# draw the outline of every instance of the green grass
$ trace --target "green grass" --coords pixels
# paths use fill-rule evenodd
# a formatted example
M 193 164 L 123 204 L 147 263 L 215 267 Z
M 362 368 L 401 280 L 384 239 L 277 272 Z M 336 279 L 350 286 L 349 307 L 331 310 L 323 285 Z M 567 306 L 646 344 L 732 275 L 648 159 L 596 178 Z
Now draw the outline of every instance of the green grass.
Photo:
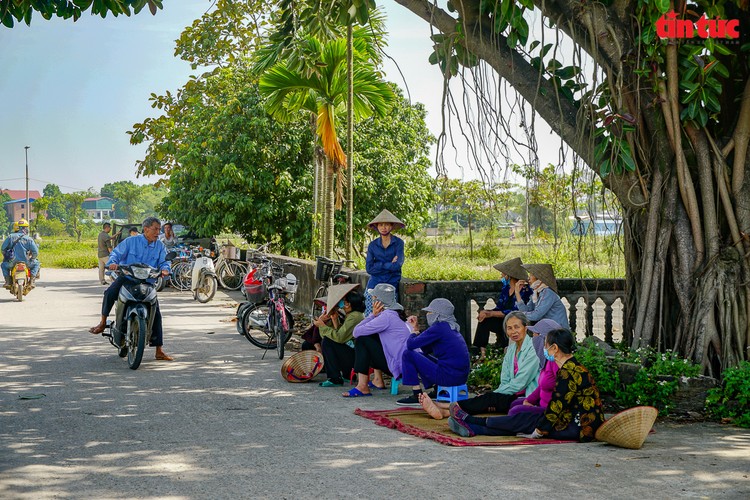
M 39 246 L 40 253 L 39 258 L 43 267 L 52 268 L 77 269 L 95 268 L 98 266 L 97 251 L 97 243 L 96 239 L 84 239 L 79 243 L 72 239 L 56 238 L 49 237 L 42 240 Z

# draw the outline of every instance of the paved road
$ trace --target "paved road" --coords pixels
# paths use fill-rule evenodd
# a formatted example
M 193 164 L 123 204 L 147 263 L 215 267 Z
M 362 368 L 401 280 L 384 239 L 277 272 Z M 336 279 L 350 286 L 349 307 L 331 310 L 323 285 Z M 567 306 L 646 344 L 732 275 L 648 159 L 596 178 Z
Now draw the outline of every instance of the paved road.
M 280 362 L 272 356 L 261 359 L 262 352 L 240 337 L 230 321 L 232 299 L 220 293 L 214 301 L 204 306 L 177 292 L 162 293 L 165 327 L 165 349 L 177 359 L 171 363 L 154 361 L 152 349 L 138 371 L 131 371 L 106 341 L 85 331 L 96 322 L 103 287 L 97 285 L 96 271 L 44 270 L 44 282 L 22 303 L 12 302 L 10 294 L 0 293 L 0 499 L 84 498 L 398 498 L 471 498 L 586 497 L 597 498 L 750 497 L 750 432 L 727 426 L 660 424 L 641 450 L 624 450 L 601 444 L 471 448 L 452 448 L 399 433 L 353 415 L 354 407 L 380 409 L 394 407 L 394 396 L 380 394 L 365 400 L 343 400 L 335 390 L 283 382 L 278 373 Z M 43 399 L 21 400 L 20 395 L 46 394 Z

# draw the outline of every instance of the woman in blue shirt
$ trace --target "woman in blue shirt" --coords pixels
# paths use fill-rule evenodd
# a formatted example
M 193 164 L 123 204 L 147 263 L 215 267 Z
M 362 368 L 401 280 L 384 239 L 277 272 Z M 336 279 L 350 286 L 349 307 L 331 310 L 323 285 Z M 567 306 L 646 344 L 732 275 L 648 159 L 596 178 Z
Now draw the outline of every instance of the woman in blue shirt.
M 401 271 L 404 261 L 404 241 L 391 233 L 392 231 L 404 228 L 405 224 L 401 221 L 388 210 L 383 210 L 378 216 L 369 223 L 368 227 L 378 232 L 380 236 L 369 244 L 366 257 L 366 270 L 370 276 L 366 289 L 374 289 L 377 284 L 385 283 L 393 285 L 396 290 L 396 302 L 398 298 L 398 292 L 401 276 Z M 366 306 L 365 317 L 372 313 L 372 300 L 366 292 Z
M 533 291 L 531 299 L 525 303 L 518 302 L 518 310 L 525 312 L 526 316 L 531 323 L 535 323 L 543 319 L 552 319 L 564 328 L 569 329 L 569 323 L 566 310 L 557 291 L 557 285 L 552 266 L 548 264 L 528 264 L 523 266 L 528 271 L 529 277 L 528 281 L 523 280 L 516 283 L 516 298 L 520 301 L 523 285 L 529 285 Z

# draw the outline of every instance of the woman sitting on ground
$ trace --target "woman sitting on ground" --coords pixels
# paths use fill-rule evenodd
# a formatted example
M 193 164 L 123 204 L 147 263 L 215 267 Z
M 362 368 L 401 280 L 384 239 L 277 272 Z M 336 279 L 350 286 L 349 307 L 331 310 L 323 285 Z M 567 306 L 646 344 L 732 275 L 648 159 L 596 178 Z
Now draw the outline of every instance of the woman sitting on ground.
M 396 291 L 394 286 L 386 283 L 382 283 L 367 291 L 373 299 L 373 313 L 367 317 L 354 328 L 353 335 L 355 339 L 355 359 L 354 366 L 358 382 L 356 387 L 342 394 L 345 397 L 354 397 L 371 396 L 369 380 L 369 369 L 373 368 L 377 371 L 371 385 L 381 388 L 385 387 L 382 375 L 378 377 L 378 370 L 382 372 L 388 372 L 395 378 L 399 378 L 402 374 L 402 356 L 411 331 L 405 322 L 406 317 L 402 306 L 396 302 Z
M 523 312 L 515 311 L 505 315 L 504 328 L 510 342 L 503 360 L 500 385 L 496 390 L 476 397 L 463 400 L 458 403 L 461 409 L 472 415 L 480 413 L 507 413 L 512 402 L 520 396 L 529 395 L 536 389 L 539 372 L 539 361 L 534 349 L 532 338 L 526 334 L 528 321 Z M 420 402 L 427 413 L 437 419 L 448 417 L 450 413 L 447 404 L 434 402 L 425 394 L 420 394 Z
M 344 378 L 348 377 L 354 365 L 355 353 L 353 340 L 353 330 L 364 318 L 363 313 L 365 309 L 364 296 L 356 289 L 360 284 L 331 285 L 328 289 L 328 296 L 326 301 L 328 313 L 322 315 L 314 321 L 322 340 L 320 344 L 328 380 L 320 383 L 321 387 L 329 387 L 342 386 Z M 340 320 L 339 311 L 343 311 L 345 315 L 343 322 Z
M 522 280 L 517 281 L 515 289 L 518 310 L 525 312 L 529 322 L 534 323 L 543 319 L 551 319 L 565 328 L 569 328 L 569 324 L 566 310 L 558 294 L 558 289 L 552 266 L 548 264 L 528 264 L 522 266 L 528 271 L 529 277 L 528 281 Z M 533 291 L 531 298 L 526 304 L 522 300 L 522 293 L 523 287 L 528 284 Z
M 548 332 L 545 342 L 544 353 L 546 359 L 556 364 L 559 368 L 552 397 L 547 408 L 541 416 L 533 413 L 520 413 L 510 417 L 475 417 L 468 414 L 455 404 L 451 404 L 449 424 L 451 430 L 465 437 L 470 437 L 477 434 L 488 435 L 515 435 L 535 439 L 544 437 L 562 440 L 592 441 L 598 428 L 604 421 L 599 392 L 591 375 L 573 356 L 574 340 L 570 331 L 565 328 Z
M 497 337 L 496 345 L 501 348 L 507 347 L 508 341 L 503 328 L 503 320 L 506 314 L 517 309 L 515 287 L 518 280 L 528 280 L 528 273 L 522 266 L 521 258 L 515 258 L 492 266 L 501 273 L 502 277 L 501 283 L 502 287 L 494 309 L 490 310 L 481 309 L 477 317 L 478 322 L 474 337 L 473 346 L 480 349 L 480 361 L 486 357 L 486 348 L 489 342 L 490 331 L 496 333 Z M 524 304 L 528 301 L 532 293 L 530 287 L 524 286 L 520 295 Z
M 455 319 L 453 303 L 444 298 L 436 298 L 422 310 L 426 312 L 426 319 L 429 327 L 422 333 L 416 332 L 409 336 L 402 358 L 402 381 L 405 386 L 412 386 L 413 394 L 409 397 L 398 400 L 397 404 L 403 406 L 420 406 L 419 396 L 422 392 L 420 378 L 425 389 L 438 385 L 445 386 L 454 386 L 466 384 L 470 368 L 470 359 L 466 342 L 459 332 L 460 328 Z

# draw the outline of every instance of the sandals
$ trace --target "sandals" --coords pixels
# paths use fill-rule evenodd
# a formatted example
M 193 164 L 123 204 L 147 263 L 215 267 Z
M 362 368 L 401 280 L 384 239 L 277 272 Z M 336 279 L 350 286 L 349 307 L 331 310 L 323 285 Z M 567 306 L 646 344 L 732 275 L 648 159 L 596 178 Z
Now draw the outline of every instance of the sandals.
M 384 390 L 386 389 L 385 385 L 382 387 L 375 385 L 372 381 L 368 381 L 368 387 L 372 389 Z
M 330 380 L 327 380 L 323 382 L 318 383 L 320 387 L 339 387 L 343 386 L 343 382 L 339 383 L 334 382 Z
M 372 396 L 372 394 L 370 393 L 364 393 L 355 387 L 353 388 L 347 392 L 342 394 L 342 397 L 348 398 L 365 397 Z

